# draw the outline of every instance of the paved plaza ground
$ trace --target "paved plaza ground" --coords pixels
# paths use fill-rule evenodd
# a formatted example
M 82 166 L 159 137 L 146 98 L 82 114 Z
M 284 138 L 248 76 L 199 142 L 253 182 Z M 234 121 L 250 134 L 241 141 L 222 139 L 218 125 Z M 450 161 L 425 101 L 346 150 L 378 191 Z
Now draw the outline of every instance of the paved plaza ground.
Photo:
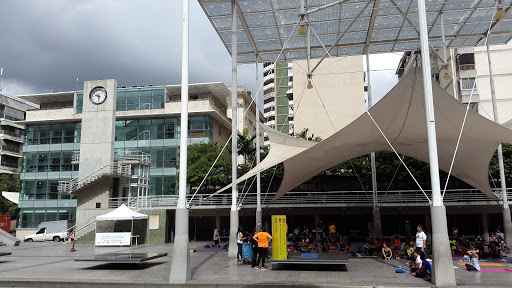
M 70 244 L 48 242 L 46 243 L 21 243 L 19 247 L 0 246 L 0 252 L 12 252 L 11 256 L 0 257 L 0 287 L 155 287 L 164 287 L 168 285 L 173 245 L 141 245 L 136 247 L 108 248 L 96 248 L 92 245 L 77 245 L 77 252 L 69 252 Z M 434 287 L 431 283 L 413 277 L 409 274 L 395 274 L 395 266 L 404 265 L 402 260 L 385 263 L 373 258 L 350 258 L 350 262 L 343 271 L 326 271 L 272 270 L 262 271 L 250 268 L 250 265 L 239 264 L 233 259 L 228 259 L 226 250 L 218 249 L 204 249 L 205 242 L 191 243 L 191 249 L 195 248 L 199 251 L 191 254 L 192 278 L 187 287 L 245 287 L 256 286 L 277 288 L 278 287 Z M 147 252 L 170 253 L 167 257 L 153 260 L 139 265 L 117 265 L 80 262 L 75 262 L 74 259 L 88 257 L 95 254 L 102 254 L 114 251 L 133 252 Z M 475 273 L 466 272 L 455 260 L 454 265 L 461 268 L 455 269 L 458 285 L 466 287 L 512 287 L 512 273 L 489 272 Z M 512 263 L 502 262 L 503 266 L 491 267 L 481 267 L 499 270 L 512 269 Z

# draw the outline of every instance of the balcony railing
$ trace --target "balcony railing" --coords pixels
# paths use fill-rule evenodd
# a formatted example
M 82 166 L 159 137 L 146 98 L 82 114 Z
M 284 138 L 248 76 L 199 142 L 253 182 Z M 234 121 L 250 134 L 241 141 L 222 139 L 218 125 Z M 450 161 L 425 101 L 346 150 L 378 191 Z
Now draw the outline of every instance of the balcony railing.
M 0 129 L 0 134 L 2 134 L 21 140 L 23 139 L 23 135 L 22 134 L 9 131 Z
M 16 169 L 18 168 L 18 165 L 16 164 L 4 162 L 0 162 L 0 166 L 9 168 Z
M 475 68 L 475 64 L 461 64 L 457 67 L 459 67 L 459 70 L 474 70 Z
M 0 146 L 0 152 L 8 152 L 21 155 L 21 150 L 22 152 L 21 148 L 12 147 L 6 146 Z
M 348 206 L 369 207 L 373 205 L 372 191 L 341 191 L 319 192 L 297 192 L 291 191 L 280 198 L 273 203 L 269 203 L 275 194 L 271 193 L 262 193 L 261 197 L 263 206 Z M 424 194 L 419 190 L 403 190 L 401 191 L 379 191 L 377 196 L 379 205 L 384 206 L 426 206 L 430 205 Z M 470 203 L 480 205 L 495 203 L 498 199 L 492 199 L 476 189 L 456 189 L 447 191 L 443 200 L 446 205 L 466 204 Z M 215 196 L 206 200 L 204 199 L 210 194 L 199 194 L 194 197 L 191 206 L 204 208 L 221 206 L 230 207 L 231 203 L 231 194 L 228 193 Z M 159 195 L 155 196 L 148 196 L 143 199 L 148 207 L 171 207 L 176 205 L 178 196 L 176 195 Z M 257 201 L 257 197 L 256 193 L 239 193 L 239 199 L 243 206 L 256 207 Z M 109 198 L 109 208 L 115 208 L 129 201 L 135 201 L 133 197 L 129 200 L 126 198 Z M 508 189 L 508 198 L 512 197 L 512 189 Z M 191 195 L 187 195 L 187 203 L 192 199 Z M 430 197 L 432 191 L 425 191 Z

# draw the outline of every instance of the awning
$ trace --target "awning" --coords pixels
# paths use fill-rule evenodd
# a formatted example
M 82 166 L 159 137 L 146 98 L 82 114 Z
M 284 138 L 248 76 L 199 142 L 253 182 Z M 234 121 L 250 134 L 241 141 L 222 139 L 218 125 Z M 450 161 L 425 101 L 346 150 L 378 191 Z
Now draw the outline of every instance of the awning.
M 148 219 L 148 215 L 142 214 L 134 211 L 129 208 L 124 204 L 123 203 L 120 207 L 113 211 L 109 213 L 102 215 L 96 217 L 96 221 L 110 221 L 131 220 Z
M 284 178 L 273 202 L 292 189 L 316 175 L 336 165 L 357 157 L 381 150 L 391 151 L 390 147 L 368 114 L 365 113 L 348 125 L 323 141 L 316 144 L 286 135 L 266 127 L 265 130 L 269 136 L 271 144 L 269 155 L 256 167 L 238 179 L 236 183 L 239 183 L 280 162 L 284 162 Z M 412 71 L 401 80 L 389 93 L 370 109 L 371 114 L 398 153 L 429 163 L 422 79 L 421 74 Z M 454 176 L 483 192 L 491 198 L 496 198 L 490 187 L 488 176 L 488 169 L 490 161 L 500 143 L 512 143 L 512 130 L 505 128 L 470 110 L 468 114 L 452 172 Z M 451 96 L 437 82 L 432 81 L 434 99 L 439 165 L 441 170 L 448 172 L 451 163 L 466 110 L 466 106 Z M 284 155 L 282 151 L 286 150 L 294 151 Z

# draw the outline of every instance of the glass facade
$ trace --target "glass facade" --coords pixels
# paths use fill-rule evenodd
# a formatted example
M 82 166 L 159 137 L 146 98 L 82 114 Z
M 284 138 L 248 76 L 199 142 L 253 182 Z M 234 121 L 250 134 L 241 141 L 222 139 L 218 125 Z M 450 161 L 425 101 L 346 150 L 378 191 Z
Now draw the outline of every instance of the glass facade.
M 69 143 L 80 143 L 81 127 L 81 123 L 71 123 L 67 124 L 46 125 L 32 126 L 27 126 L 25 130 L 25 136 L 24 145 L 56 144 Z
M 70 123 L 51 125 L 32 125 L 26 127 L 24 146 L 20 200 L 20 207 L 19 228 L 35 228 L 40 222 L 67 219 L 75 219 L 76 201 L 69 196 L 64 196 L 57 193 L 58 182 L 76 177 L 78 173 L 79 164 L 71 164 L 73 153 L 80 150 L 81 123 Z M 172 195 L 177 193 L 176 180 L 180 130 L 180 118 L 174 118 L 158 119 L 133 119 L 116 121 L 115 134 L 115 151 L 137 150 L 151 155 L 149 190 L 149 195 Z M 209 142 L 213 140 L 213 119 L 207 116 L 189 117 L 189 144 L 204 142 Z
M 76 208 L 72 207 L 59 207 L 51 208 L 40 207 L 34 208 L 21 209 L 18 224 L 20 228 L 36 228 L 41 222 L 62 220 L 75 219 L 76 213 Z
M 117 89 L 116 106 L 116 110 L 119 111 L 140 110 L 155 109 L 163 109 L 165 101 L 165 87 L 143 87 L 139 88 Z M 77 92 L 75 113 L 82 113 L 84 97 L 83 92 Z

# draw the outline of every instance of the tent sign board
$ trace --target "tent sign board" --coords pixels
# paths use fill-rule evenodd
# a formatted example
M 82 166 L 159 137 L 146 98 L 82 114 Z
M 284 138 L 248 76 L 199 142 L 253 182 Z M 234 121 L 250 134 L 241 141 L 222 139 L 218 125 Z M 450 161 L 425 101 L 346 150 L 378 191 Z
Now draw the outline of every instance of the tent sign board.
M 286 216 L 284 215 L 272 215 L 272 254 L 273 259 L 282 260 L 287 259 L 287 242 L 286 235 L 287 231 Z
M 96 233 L 95 241 L 95 245 L 100 246 L 129 246 L 131 243 L 131 233 L 129 232 L 115 232 L 113 233 Z

